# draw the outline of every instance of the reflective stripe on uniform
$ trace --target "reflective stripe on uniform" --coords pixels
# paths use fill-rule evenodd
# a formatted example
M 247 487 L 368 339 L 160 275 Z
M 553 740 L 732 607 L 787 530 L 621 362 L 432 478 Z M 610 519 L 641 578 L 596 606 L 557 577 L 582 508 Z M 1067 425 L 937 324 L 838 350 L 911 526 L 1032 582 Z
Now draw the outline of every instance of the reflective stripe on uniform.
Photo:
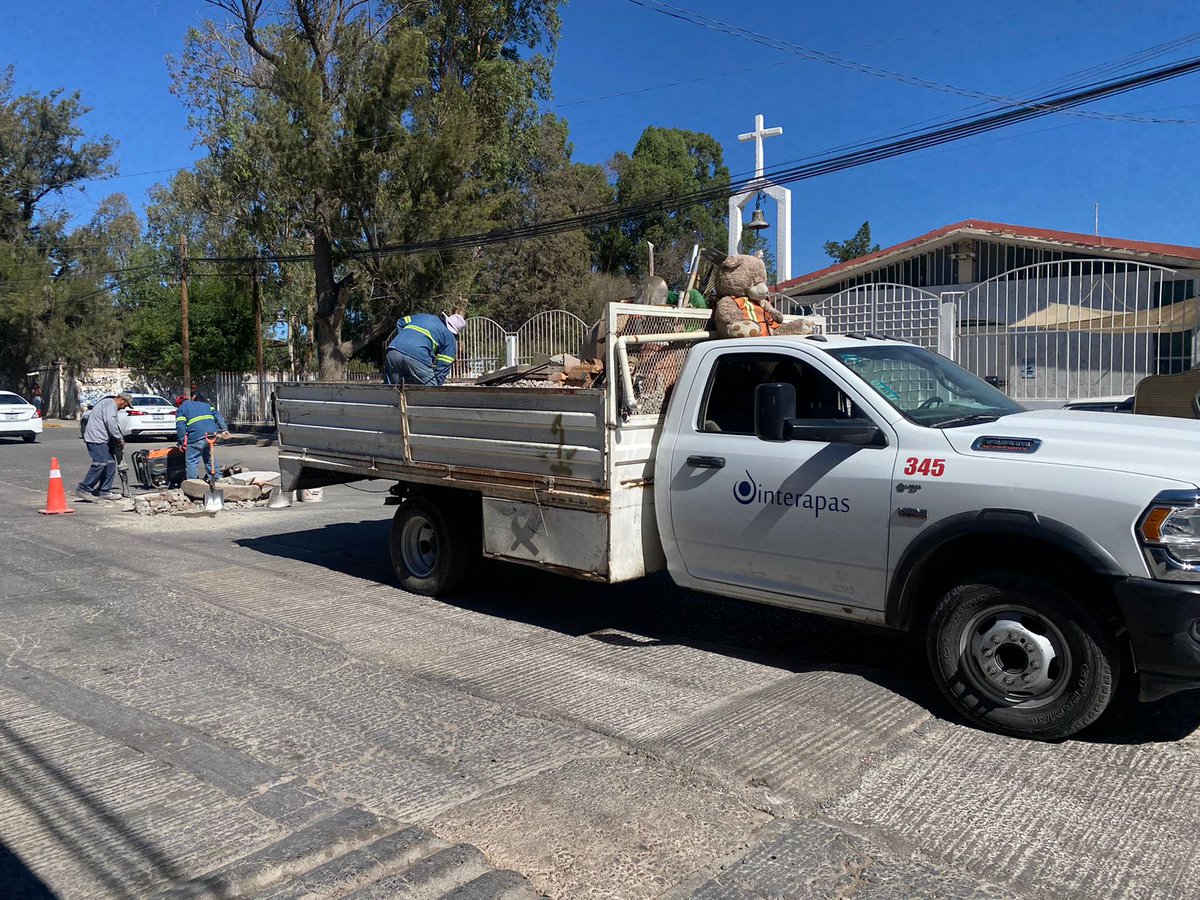
M 206 420 L 215 420 L 214 416 L 210 414 L 207 414 L 199 416 L 187 420 L 186 423 L 188 427 L 198 422 Z
M 404 330 L 414 330 L 426 336 L 431 342 L 435 351 L 438 347 L 438 343 L 431 332 L 420 326 L 413 324 L 406 325 Z
M 773 334 L 777 325 L 766 312 L 753 301 L 745 297 L 736 297 L 735 301 L 738 307 L 746 317 L 756 324 L 762 326 L 768 335 Z
M 438 361 L 443 362 L 447 364 L 453 364 L 455 360 L 454 356 L 450 356 L 443 354 L 439 354 L 435 357 Z

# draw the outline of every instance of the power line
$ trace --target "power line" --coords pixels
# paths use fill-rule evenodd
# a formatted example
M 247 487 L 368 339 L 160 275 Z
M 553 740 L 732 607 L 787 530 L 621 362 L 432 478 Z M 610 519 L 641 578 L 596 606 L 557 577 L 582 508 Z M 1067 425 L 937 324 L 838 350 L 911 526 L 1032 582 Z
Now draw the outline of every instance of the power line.
M 662 15 L 808 59 L 879 78 L 984 101 L 1009 105 L 1021 105 L 1027 102 L 1011 97 L 988 93 L 886 69 L 848 59 L 829 52 L 811 49 L 739 26 L 701 15 L 659 0 L 627 0 L 631 3 Z M 1103 120 L 1175 125 L 1200 125 L 1200 120 L 1164 119 L 1133 116 L 1126 114 L 1068 110 L 1056 110 L 1070 115 Z M 1171 42 L 1175 49 L 1200 39 L 1200 34 L 1192 34 Z
M 1027 121 L 1200 71 L 1200 56 L 1192 58 L 1118 79 L 1095 83 L 1068 93 L 1046 94 L 981 117 L 959 117 L 934 128 L 910 133 L 881 143 L 848 146 L 847 152 L 792 164 L 766 173 L 766 180 L 782 185 L 901 156 Z M 410 254 L 477 247 L 599 226 L 675 208 L 716 201 L 753 188 L 760 182 L 750 179 L 674 196 L 663 196 L 635 205 L 595 207 L 564 218 L 514 228 L 370 248 L 348 250 L 341 254 L 341 259 Z M 199 257 L 192 261 L 215 263 L 245 263 L 255 261 L 296 262 L 313 260 L 314 256 L 308 253 L 254 257 Z

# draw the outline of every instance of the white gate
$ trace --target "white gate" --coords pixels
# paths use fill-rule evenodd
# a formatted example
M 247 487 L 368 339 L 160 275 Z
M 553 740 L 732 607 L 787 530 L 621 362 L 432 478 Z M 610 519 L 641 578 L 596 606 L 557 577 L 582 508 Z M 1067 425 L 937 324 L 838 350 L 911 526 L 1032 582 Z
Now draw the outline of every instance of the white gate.
M 901 339 L 932 350 L 939 350 L 939 319 L 941 299 L 938 295 L 918 288 L 894 283 L 863 284 L 843 290 L 813 304 L 813 312 L 826 318 L 825 332 L 832 334 L 865 333 Z
M 529 319 L 516 333 L 519 350 L 518 363 L 531 364 L 538 361 L 543 357 L 549 357 L 564 353 L 578 354 L 589 326 L 575 314 L 562 310 L 550 310 L 538 314 Z
M 990 380 L 1018 400 L 1057 401 L 1132 393 L 1141 379 L 1149 375 L 1181 372 L 1195 363 L 1195 333 L 1200 320 L 1194 280 L 1169 269 L 1138 262 L 1095 260 L 1065 260 L 1014 269 L 979 284 L 957 297 L 957 361 L 967 369 Z
M 505 349 L 506 333 L 503 327 L 493 320 L 482 315 L 467 319 L 457 338 L 456 360 L 449 375 L 453 379 L 471 379 L 503 367 L 505 360 Z

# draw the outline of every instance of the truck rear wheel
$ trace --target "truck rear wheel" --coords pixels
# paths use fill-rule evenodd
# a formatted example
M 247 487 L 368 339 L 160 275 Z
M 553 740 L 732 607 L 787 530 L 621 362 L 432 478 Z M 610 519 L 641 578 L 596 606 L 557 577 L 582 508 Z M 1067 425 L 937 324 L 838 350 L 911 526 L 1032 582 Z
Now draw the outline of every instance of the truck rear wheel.
M 1113 697 L 1120 674 L 1120 655 L 1113 635 L 1072 595 L 1053 584 L 1023 576 L 990 574 L 968 579 L 946 593 L 933 612 L 927 635 L 927 651 L 934 678 L 942 692 L 965 718 L 989 730 L 1018 737 L 1051 740 L 1066 738 L 1098 719 Z
M 468 505 L 457 498 L 437 499 L 418 495 L 407 498 L 395 513 L 390 536 L 390 553 L 395 575 L 404 589 L 416 593 L 433 596 L 451 593 L 461 587 L 477 568 L 480 556 L 478 532 L 479 524 L 470 513 Z

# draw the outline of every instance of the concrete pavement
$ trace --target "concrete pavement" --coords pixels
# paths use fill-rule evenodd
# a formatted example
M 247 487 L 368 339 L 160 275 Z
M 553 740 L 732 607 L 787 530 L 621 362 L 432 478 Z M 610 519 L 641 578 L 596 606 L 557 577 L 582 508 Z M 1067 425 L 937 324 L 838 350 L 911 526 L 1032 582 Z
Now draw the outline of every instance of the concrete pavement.
M 0 521 L 7 546 L 0 583 L 0 880 L 69 897 L 248 894 L 266 896 L 521 896 L 651 898 L 1183 896 L 1200 873 L 1200 694 L 1129 708 L 1075 740 L 1053 745 L 1020 742 L 972 730 L 951 720 L 924 673 L 920 649 L 891 634 L 678 590 L 661 577 L 616 588 L 581 584 L 521 568 L 489 565 L 483 585 L 446 603 L 395 589 L 385 552 L 390 511 L 381 504 L 381 483 L 326 489 L 324 502 L 190 519 L 137 517 L 100 504 L 78 504 L 75 517 L 39 517 L 50 455 L 59 456 L 69 493 L 87 465 L 77 431 L 48 429 L 36 445 L 0 444 Z M 229 447 L 221 461 L 273 469 L 271 447 Z

